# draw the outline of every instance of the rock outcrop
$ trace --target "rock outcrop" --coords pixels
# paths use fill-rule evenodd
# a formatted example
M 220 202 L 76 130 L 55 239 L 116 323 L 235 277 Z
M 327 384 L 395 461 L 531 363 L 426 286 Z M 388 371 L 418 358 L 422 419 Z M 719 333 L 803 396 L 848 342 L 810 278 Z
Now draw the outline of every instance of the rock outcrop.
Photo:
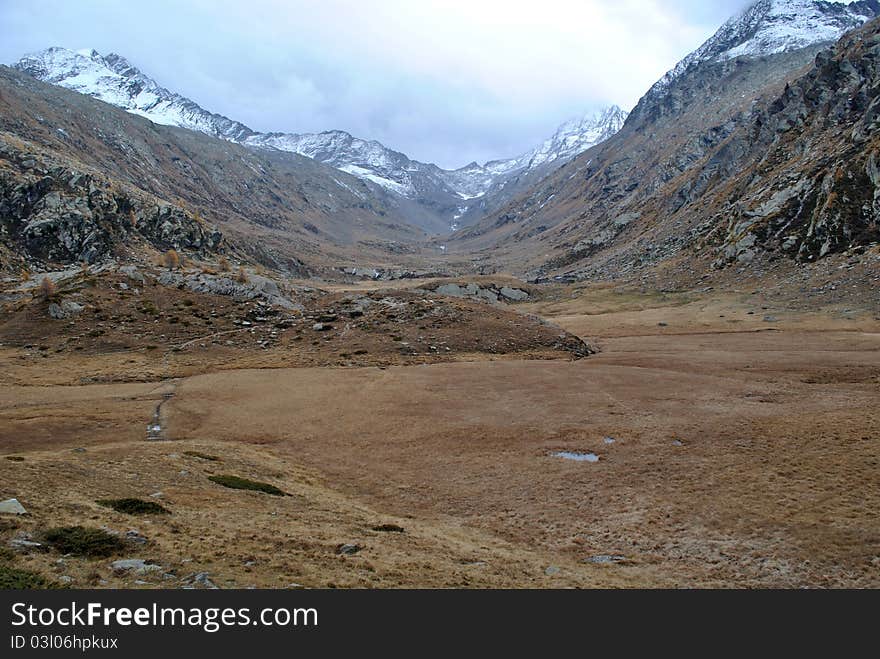
M 31 148 L 16 140 L 0 138 L 0 240 L 11 250 L 43 263 L 95 263 L 110 257 L 117 248 L 132 241 L 143 241 L 160 250 L 172 249 L 203 254 L 217 251 L 224 244 L 221 233 L 185 210 L 158 199 L 146 196 L 96 173 Z

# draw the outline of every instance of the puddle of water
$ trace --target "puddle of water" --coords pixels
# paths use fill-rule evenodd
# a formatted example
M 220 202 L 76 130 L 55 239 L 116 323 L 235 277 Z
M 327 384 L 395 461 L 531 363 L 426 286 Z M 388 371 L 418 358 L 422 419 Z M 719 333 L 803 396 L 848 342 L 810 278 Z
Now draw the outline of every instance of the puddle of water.
M 593 453 L 562 452 L 556 452 L 553 457 L 580 462 L 597 463 L 600 457 Z

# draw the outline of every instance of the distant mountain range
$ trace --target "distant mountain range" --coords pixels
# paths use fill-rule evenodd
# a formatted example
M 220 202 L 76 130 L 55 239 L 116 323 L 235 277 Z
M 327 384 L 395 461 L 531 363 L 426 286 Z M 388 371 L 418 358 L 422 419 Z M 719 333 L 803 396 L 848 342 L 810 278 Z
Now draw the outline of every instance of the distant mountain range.
M 377 142 L 360 139 L 338 129 L 314 134 L 258 133 L 242 123 L 208 111 L 186 97 L 168 90 L 143 73 L 125 58 L 114 53 L 103 56 L 94 50 L 71 51 L 64 48 L 54 47 L 24 57 L 13 67 L 37 79 L 85 94 L 145 117 L 158 124 L 182 127 L 252 147 L 292 152 L 314 159 L 382 187 L 399 196 L 416 201 L 432 211 L 440 221 L 433 229 L 453 227 L 463 215 L 461 203 L 483 198 L 491 190 L 503 189 L 505 180 L 539 170 L 546 173 L 616 133 L 624 124 L 628 113 L 615 106 L 566 122 L 544 143 L 519 157 L 480 164 L 472 163 L 454 171 L 414 160 Z

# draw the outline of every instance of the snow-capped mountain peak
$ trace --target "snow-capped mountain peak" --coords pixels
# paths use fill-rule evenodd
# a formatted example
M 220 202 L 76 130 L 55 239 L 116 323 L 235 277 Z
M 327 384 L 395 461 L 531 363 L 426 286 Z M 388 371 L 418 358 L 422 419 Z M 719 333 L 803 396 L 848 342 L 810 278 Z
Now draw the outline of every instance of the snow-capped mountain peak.
M 606 140 L 615 134 L 623 127 L 628 114 L 619 107 L 615 105 L 590 115 L 571 120 L 563 124 L 552 137 L 531 153 L 529 166 L 534 167 L 547 163 L 569 159 Z
M 831 2 L 823 0 L 757 0 L 725 23 L 707 42 L 680 62 L 653 87 L 651 91 L 661 90 L 691 66 L 705 62 L 718 62 L 740 57 L 762 57 L 800 49 L 816 44 L 835 42 L 847 32 L 880 15 L 880 0 L 861 0 L 854 2 Z
M 119 54 L 102 55 L 93 49 L 75 51 L 54 47 L 22 58 L 14 67 L 36 78 L 91 96 L 161 124 L 182 127 L 261 149 L 272 149 L 294 153 L 316 160 L 381 187 L 396 194 L 419 202 L 439 213 L 462 214 L 460 202 L 480 198 L 512 176 L 557 166 L 610 137 L 620 129 L 628 115 L 616 106 L 566 122 L 547 140 L 535 149 L 512 159 L 492 161 L 484 164 L 473 163 L 453 171 L 414 160 L 375 141 L 360 139 L 344 131 L 334 130 L 311 134 L 259 133 L 236 121 L 207 111 L 189 99 L 165 89 Z
M 72 51 L 64 48 L 54 47 L 23 57 L 14 67 L 42 81 L 61 86 L 93 97 L 149 119 L 155 123 L 182 127 L 206 133 L 220 138 L 238 141 L 253 133 L 247 126 L 205 110 L 192 101 L 162 87 L 135 67 L 123 57 L 113 53 L 103 56 L 94 49 Z

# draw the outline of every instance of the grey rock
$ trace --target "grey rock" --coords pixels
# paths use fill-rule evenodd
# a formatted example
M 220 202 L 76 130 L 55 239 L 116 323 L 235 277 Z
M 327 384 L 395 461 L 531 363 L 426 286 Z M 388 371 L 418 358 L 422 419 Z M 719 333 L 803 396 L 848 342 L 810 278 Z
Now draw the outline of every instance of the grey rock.
M 336 553 L 340 555 L 345 555 L 349 556 L 354 555 L 358 553 L 364 548 L 357 544 L 341 544 L 336 549 Z
M 522 290 L 508 287 L 503 287 L 500 292 L 500 295 L 504 298 L 515 301 L 522 301 L 526 300 L 530 297 L 528 293 Z
M 218 588 L 210 578 L 210 574 L 206 572 L 192 574 L 185 578 L 184 578 L 183 582 L 193 588 L 218 589 Z
M 162 572 L 165 569 L 160 565 L 151 561 L 147 561 L 140 559 L 123 559 L 112 562 L 110 567 L 114 572 L 121 573 L 131 573 L 139 575 Z
M 136 544 L 146 544 L 148 541 L 148 539 L 136 530 L 130 530 L 126 532 L 125 537 L 126 541 Z
M 13 498 L 0 502 L 0 514 L 25 515 L 27 511 L 17 499 Z
M 584 560 L 584 562 L 594 564 L 614 564 L 624 562 L 627 557 L 620 555 L 595 555 Z
M 18 551 L 23 551 L 38 550 L 43 548 L 43 544 L 29 539 L 21 538 L 16 538 L 9 541 L 9 546 Z
M 119 272 L 127 276 L 131 280 L 141 284 L 145 284 L 145 279 L 143 274 L 139 271 L 137 267 L 133 265 L 127 265 L 119 267 Z

